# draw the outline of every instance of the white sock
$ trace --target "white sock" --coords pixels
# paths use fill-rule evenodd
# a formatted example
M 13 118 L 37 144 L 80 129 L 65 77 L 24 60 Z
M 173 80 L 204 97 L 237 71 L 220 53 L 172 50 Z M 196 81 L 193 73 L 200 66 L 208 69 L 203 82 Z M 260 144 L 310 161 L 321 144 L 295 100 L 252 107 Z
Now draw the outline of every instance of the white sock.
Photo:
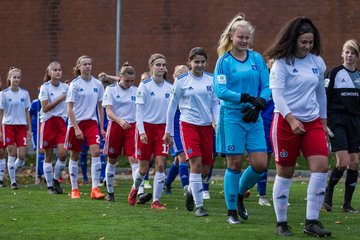
M 132 163 L 131 166 L 132 172 L 132 176 L 134 182 L 136 178 L 136 172 L 139 167 L 139 163 Z
M 327 173 L 321 173 L 317 172 L 315 173 L 311 173 L 309 184 L 307 190 L 307 200 L 306 219 L 309 220 L 317 220 L 319 216 L 319 213 L 323 203 L 325 195 L 326 182 L 327 178 Z
M 111 163 L 107 162 L 106 169 L 106 184 L 108 193 L 113 193 L 114 191 L 114 181 L 116 169 L 116 165 Z
M 6 164 L 6 163 L 5 159 L 0 159 L 0 181 L 3 181 L 3 178 L 5 174 Z
M 54 178 L 56 180 L 58 180 L 61 175 L 62 177 L 62 171 L 64 170 L 66 163 L 66 161 L 60 161 L 58 158 L 55 165 Z
M 200 173 L 190 173 L 189 180 L 189 182 L 192 193 L 196 207 L 200 207 L 203 206 L 203 198 L 202 191 L 203 193 L 202 184 L 202 177 Z
M 144 180 L 143 180 L 140 185 L 139 185 L 137 194 L 139 195 L 144 193 Z
M 43 164 L 43 168 L 44 174 L 47 184 L 48 187 L 52 187 L 53 185 L 52 176 L 53 174 L 52 163 L 50 163 L 44 162 Z
M 8 158 L 8 170 L 9 176 L 11 183 L 11 184 L 16 183 L 16 179 L 15 164 L 16 157 L 10 156 Z
M 276 175 L 273 188 L 273 198 L 274 208 L 276 215 L 277 222 L 285 222 L 287 221 L 287 217 L 288 201 L 290 189 L 292 181 L 292 179 L 284 178 L 277 175 Z
M 21 167 L 24 166 L 25 162 L 25 160 L 20 160 L 22 159 L 17 158 L 15 162 L 15 168 L 16 170 Z
M 139 189 L 139 186 L 144 183 L 142 183 L 145 176 L 142 176 L 139 172 L 139 168 L 136 172 L 136 176 L 133 186 L 135 189 Z
M 91 160 L 91 170 L 92 184 L 92 188 L 98 188 L 99 181 L 101 173 L 101 162 L 100 157 L 92 157 Z
M 165 180 L 165 173 L 163 172 L 156 172 L 154 177 L 153 190 L 153 202 L 157 201 L 161 198 L 163 189 L 164 188 Z
M 78 161 L 74 161 L 70 159 L 69 164 L 69 168 L 70 178 L 72 189 L 78 189 Z

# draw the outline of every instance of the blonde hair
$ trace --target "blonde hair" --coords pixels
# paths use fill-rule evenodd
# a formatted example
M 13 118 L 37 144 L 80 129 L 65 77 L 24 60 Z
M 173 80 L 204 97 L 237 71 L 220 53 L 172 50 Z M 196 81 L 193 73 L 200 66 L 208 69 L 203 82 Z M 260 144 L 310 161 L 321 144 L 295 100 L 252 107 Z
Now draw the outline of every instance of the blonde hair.
M 180 75 L 188 71 L 190 69 L 185 65 L 176 65 L 174 69 L 173 77 L 174 79 Z
M 245 20 L 245 14 L 243 13 L 239 13 L 230 21 L 225 29 L 221 35 L 219 41 L 218 40 L 218 45 L 217 52 L 219 57 L 221 56 L 232 49 L 232 43 L 230 39 L 230 38 L 236 29 L 240 27 L 249 30 L 251 36 L 253 36 L 254 32 L 255 32 L 255 28 L 250 22 Z
M 80 76 L 81 74 L 81 73 L 79 68 L 83 60 L 88 59 L 92 60 L 90 61 L 93 62 L 93 59 L 90 57 L 86 55 L 83 55 L 79 57 L 74 68 L 74 73 L 75 77 Z
M 166 62 L 166 59 L 164 55 L 159 53 L 155 53 L 151 55 L 148 61 L 149 66 L 150 70 L 150 74 L 152 75 L 153 73 L 151 69 L 151 68 L 153 65 L 155 61 L 155 60 L 160 59 L 164 59 Z M 167 79 L 167 70 L 166 70 L 164 75 L 163 78 L 166 79 Z
M 44 83 L 50 80 L 51 80 L 50 74 L 49 73 L 52 68 L 56 65 L 60 65 L 61 66 L 59 62 L 57 61 L 53 61 L 55 62 L 51 62 L 46 69 L 46 72 L 44 77 L 43 80 Z
M 349 39 L 351 40 L 348 40 L 344 43 L 343 48 L 343 52 L 346 49 L 350 49 L 354 51 L 355 51 L 356 56 L 359 57 L 359 46 L 358 42 L 354 39 Z
M 21 76 L 21 70 L 18 68 L 14 67 L 10 67 L 8 72 L 7 77 L 8 86 L 12 85 L 11 84 L 11 83 L 10 79 L 13 73 L 15 72 L 19 72 Z

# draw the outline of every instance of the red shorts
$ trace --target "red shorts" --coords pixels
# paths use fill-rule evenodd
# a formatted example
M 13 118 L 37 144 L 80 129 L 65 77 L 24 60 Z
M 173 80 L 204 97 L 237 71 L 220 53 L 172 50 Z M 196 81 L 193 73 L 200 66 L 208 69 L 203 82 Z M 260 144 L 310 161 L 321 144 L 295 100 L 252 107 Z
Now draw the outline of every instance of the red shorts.
M 319 118 L 311 122 L 302 122 L 303 125 L 306 132 L 302 135 L 295 135 L 287 121 L 278 113 L 274 113 L 274 117 L 272 123 L 270 136 L 272 145 L 273 146 L 275 162 L 280 165 L 286 167 L 290 167 L 295 166 L 297 158 L 301 151 L 305 158 L 312 156 L 318 155 L 323 156 L 328 156 L 328 149 L 326 140 L 326 136 L 324 130 L 321 120 Z
M 186 159 L 191 159 L 189 158 L 201 156 L 202 160 L 203 165 L 213 166 L 214 162 L 213 155 L 213 129 L 212 125 L 206 126 L 200 126 L 181 121 L 180 124 L 180 134 Z
M 83 133 L 84 139 L 76 139 L 74 127 L 68 127 L 67 130 L 65 141 L 65 147 L 67 150 L 71 150 L 76 152 L 80 152 L 82 148 L 82 146 L 83 140 L 86 140 L 87 146 L 93 145 L 95 144 L 100 145 L 100 137 L 98 128 L 97 123 L 97 121 L 93 120 L 83 120 L 78 123 L 79 128 L 80 128 Z
M 104 146 L 103 153 L 111 158 L 117 158 L 122 152 L 123 156 L 134 156 L 135 152 L 135 123 L 130 123 L 131 127 L 128 129 L 123 129 L 117 122 L 109 121 L 107 128 L 105 142 Z
M 65 140 L 65 135 L 67 130 L 65 121 L 60 117 L 51 117 L 51 118 L 47 120 L 44 122 L 40 123 L 40 148 L 46 149 L 55 147 L 53 146 L 59 144 L 64 144 Z
M 23 147 L 27 146 L 27 126 L 25 125 L 3 125 L 3 139 L 5 146 L 14 145 L 15 145 L 18 147 Z
M 158 156 L 162 156 L 166 157 L 168 156 L 169 146 L 165 144 L 162 138 L 165 133 L 165 130 L 166 124 L 154 124 L 144 123 L 144 128 L 148 139 L 148 143 L 146 144 L 141 143 L 140 139 L 140 135 L 137 129 L 136 134 L 136 143 L 135 149 L 136 147 L 135 157 L 139 160 L 150 160 L 151 156 L 154 155 L 154 157 Z

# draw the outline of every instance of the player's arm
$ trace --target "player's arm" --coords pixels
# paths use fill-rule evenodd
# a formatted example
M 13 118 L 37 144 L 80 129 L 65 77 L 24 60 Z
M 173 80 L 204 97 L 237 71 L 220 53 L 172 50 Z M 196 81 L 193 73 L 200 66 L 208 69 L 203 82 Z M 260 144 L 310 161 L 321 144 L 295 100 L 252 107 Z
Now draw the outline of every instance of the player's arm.
M 106 135 L 104 128 L 104 110 L 102 106 L 102 102 L 100 101 L 98 101 L 97 106 L 98 113 L 99 119 L 100 132 L 103 137 L 105 137 L 105 133 Z
M 27 139 L 30 140 L 32 135 L 31 119 L 29 112 L 29 109 L 27 108 L 25 108 L 26 119 L 27 125 Z
M 111 105 L 106 105 L 105 107 L 107 116 L 109 119 L 119 124 L 123 129 L 127 129 L 131 127 L 131 125 L 126 121 L 116 116 L 114 112 L 113 111 L 113 106 Z
M 45 111 L 45 113 L 51 110 L 66 99 L 66 95 L 65 94 L 61 94 L 61 96 L 60 96 L 52 102 L 50 103 L 49 104 L 48 100 L 45 100 L 41 101 L 41 106 L 44 113 Z
M 76 121 L 73 109 L 74 105 L 74 103 L 72 102 L 68 102 L 67 107 L 67 111 L 69 119 L 73 127 L 74 127 L 75 133 L 76 138 L 81 139 L 83 139 L 83 134 Z

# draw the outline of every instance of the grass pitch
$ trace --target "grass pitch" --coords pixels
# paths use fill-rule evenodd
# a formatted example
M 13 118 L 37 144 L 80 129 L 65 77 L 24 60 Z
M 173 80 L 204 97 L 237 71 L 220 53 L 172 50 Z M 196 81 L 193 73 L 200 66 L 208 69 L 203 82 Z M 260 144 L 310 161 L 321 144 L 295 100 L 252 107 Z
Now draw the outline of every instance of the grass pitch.
M 222 195 L 223 181 L 216 179 L 211 182 L 210 190 L 211 200 L 205 200 L 205 207 L 209 213 L 209 217 L 201 218 L 195 217 L 193 212 L 188 212 L 184 206 L 184 199 L 179 180 L 175 181 L 171 195 L 163 195 L 161 202 L 167 204 L 167 210 L 151 210 L 149 204 L 129 206 L 127 202 L 127 196 L 131 182 L 127 180 L 118 180 L 115 189 L 116 203 L 111 203 L 104 201 L 90 199 L 90 185 L 80 186 L 81 199 L 73 200 L 68 196 L 71 186 L 63 184 L 65 193 L 61 195 L 48 195 L 46 185 L 19 184 L 19 190 L 13 191 L 8 187 L 0 189 L 0 240 L 15 239 L 95 239 L 99 240 L 114 239 L 240 239 L 280 239 L 274 234 L 275 222 L 275 216 L 273 207 L 259 206 L 256 188 L 252 189 L 252 195 L 244 202 L 249 214 L 249 220 L 245 221 L 238 225 L 230 225 L 225 222 L 227 213 L 224 199 Z M 340 182 L 337 186 L 334 196 L 334 210 L 330 213 L 321 211 L 320 219 L 326 228 L 330 229 L 333 234 L 332 239 L 359 239 L 360 231 L 358 225 L 360 221 L 360 214 L 353 214 L 343 213 L 341 207 L 343 196 L 344 183 Z M 293 182 L 289 202 L 288 222 L 292 229 L 294 236 L 290 239 L 308 239 L 313 237 L 304 235 L 302 231 L 305 218 L 307 180 Z M 353 208 L 360 209 L 360 195 L 358 190 L 354 192 Z M 271 199 L 272 181 L 268 185 L 268 195 Z M 107 192 L 104 187 L 102 192 Z M 29 182 L 34 182 L 30 178 Z

